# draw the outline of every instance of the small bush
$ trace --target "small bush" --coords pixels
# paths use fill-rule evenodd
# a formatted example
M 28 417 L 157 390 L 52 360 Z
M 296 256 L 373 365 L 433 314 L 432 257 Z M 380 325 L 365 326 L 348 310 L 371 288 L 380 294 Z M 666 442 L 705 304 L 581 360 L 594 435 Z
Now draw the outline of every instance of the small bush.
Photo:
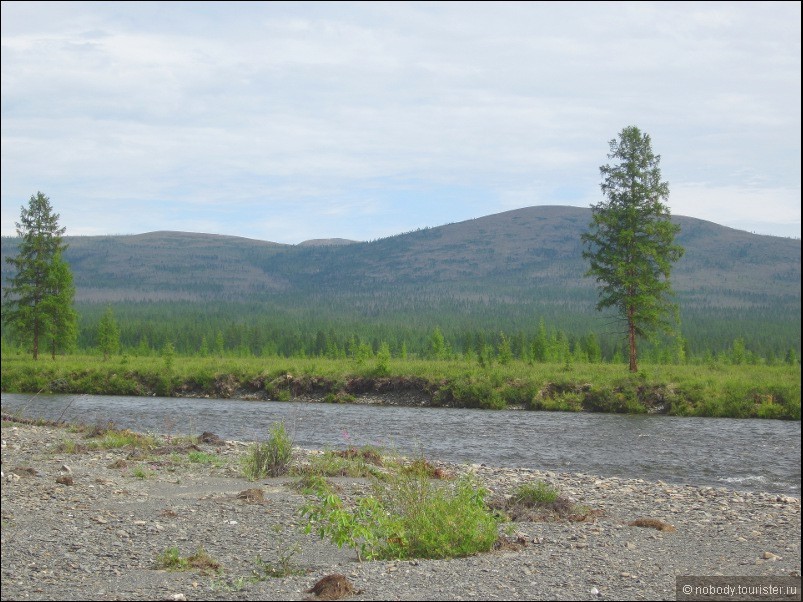
M 270 562 L 263 560 L 260 555 L 256 555 L 255 562 L 257 569 L 253 571 L 253 577 L 254 581 L 263 581 L 269 578 L 281 578 L 293 575 L 305 575 L 307 571 L 297 566 L 294 561 L 294 557 L 302 552 L 300 545 L 296 544 L 290 544 L 288 538 L 282 537 L 281 528 L 279 525 L 274 525 L 273 529 L 276 540 L 278 544 L 276 551 L 277 560 L 274 562 Z
M 324 398 L 324 403 L 334 403 L 338 404 L 345 403 L 352 403 L 355 401 L 355 397 L 348 393 L 341 391 L 336 392 L 328 392 Z
M 248 454 L 244 457 L 242 465 L 242 472 L 247 479 L 252 480 L 268 477 L 277 477 L 288 473 L 292 458 L 292 442 L 285 429 L 283 421 L 275 424 L 271 427 L 269 439 L 265 442 L 259 442 L 252 445 Z
M 307 518 L 306 532 L 311 532 L 314 528 L 320 537 L 327 538 L 340 547 L 346 545 L 355 549 L 360 559 L 450 558 L 467 556 L 491 549 L 498 536 L 498 520 L 484 504 L 485 491 L 468 478 L 462 479 L 452 486 L 436 485 L 423 475 L 401 473 L 376 484 L 374 495 L 358 499 L 355 506 L 349 510 L 335 494 L 319 494 L 317 502 L 305 505 L 300 512 Z
M 119 431 L 113 421 L 99 419 L 92 425 L 87 427 L 85 431 L 85 438 L 94 438 L 101 437 L 112 431 Z
M 394 479 L 377 493 L 383 507 L 393 516 L 397 516 L 400 530 L 396 537 L 387 538 L 386 557 L 401 558 L 444 558 L 463 557 L 490 550 L 498 537 L 498 520 L 485 504 L 486 491 L 469 478 L 462 478 L 452 485 L 433 484 L 427 477 L 413 475 Z
M 203 573 L 216 572 L 220 569 L 220 563 L 210 556 L 203 547 L 199 547 L 195 553 L 187 558 L 187 561 L 190 567 L 198 570 Z

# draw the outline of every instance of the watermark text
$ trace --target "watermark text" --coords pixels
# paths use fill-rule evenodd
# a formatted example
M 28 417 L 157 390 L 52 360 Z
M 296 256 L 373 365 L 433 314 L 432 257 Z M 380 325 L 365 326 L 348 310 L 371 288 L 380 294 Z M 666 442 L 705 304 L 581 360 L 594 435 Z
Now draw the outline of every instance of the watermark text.
M 787 601 L 801 601 L 801 577 L 793 577 L 771 576 L 764 577 L 738 576 L 729 577 L 721 576 L 714 577 L 700 576 L 677 576 L 676 581 L 676 600 L 681 601 Z

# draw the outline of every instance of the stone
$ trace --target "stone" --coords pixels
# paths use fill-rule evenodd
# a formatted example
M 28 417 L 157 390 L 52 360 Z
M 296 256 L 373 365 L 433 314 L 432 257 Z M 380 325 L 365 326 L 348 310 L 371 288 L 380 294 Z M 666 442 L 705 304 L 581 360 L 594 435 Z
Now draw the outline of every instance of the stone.
M 354 587 L 344 575 L 340 574 L 331 574 L 322 578 L 306 591 L 313 594 L 320 599 L 333 600 L 339 599 L 350 595 L 356 593 Z

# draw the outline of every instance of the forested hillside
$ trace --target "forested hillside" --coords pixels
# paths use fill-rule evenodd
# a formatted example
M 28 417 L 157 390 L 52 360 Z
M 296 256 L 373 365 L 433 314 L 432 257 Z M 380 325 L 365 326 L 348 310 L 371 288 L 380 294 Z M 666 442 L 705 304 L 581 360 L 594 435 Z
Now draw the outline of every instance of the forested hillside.
M 563 332 L 571 345 L 594 332 L 607 356 L 614 352 L 619 340 L 616 326 L 593 310 L 596 299 L 595 284 L 583 276 L 587 266 L 581 256 L 580 236 L 590 221 L 590 209 L 542 205 L 358 244 L 335 239 L 292 246 L 227 236 L 166 232 L 126 236 L 66 237 L 69 248 L 65 256 L 73 271 L 82 329 L 78 344 L 91 347 L 99 314 L 111 304 L 122 327 L 124 344 L 156 347 L 168 338 L 186 352 L 223 338 L 223 347 L 251 353 L 322 353 L 334 346 L 345 347 L 355 337 L 376 347 L 386 340 L 395 352 L 423 352 L 431 342 L 432 329 L 439 326 L 454 350 L 462 352 L 483 337 L 498 344 L 501 331 L 518 340 L 519 354 L 544 324 L 553 336 Z M 800 240 L 756 235 L 688 217 L 675 217 L 682 229 L 678 241 L 687 251 L 672 275 L 681 310 L 682 330 L 690 354 L 718 353 L 741 338 L 750 350 L 765 357 L 800 352 Z M 7 276 L 6 256 L 16 254 L 17 239 L 2 238 L 3 278 Z

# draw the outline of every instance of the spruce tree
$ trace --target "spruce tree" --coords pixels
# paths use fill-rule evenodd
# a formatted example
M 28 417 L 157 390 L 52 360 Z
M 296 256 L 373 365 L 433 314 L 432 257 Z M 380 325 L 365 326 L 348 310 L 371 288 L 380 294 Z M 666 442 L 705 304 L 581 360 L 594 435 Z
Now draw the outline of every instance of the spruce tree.
M 607 200 L 592 206 L 592 222 L 582 238 L 585 248 L 582 256 L 590 261 L 590 268 L 585 275 L 594 277 L 599 285 L 600 298 L 596 306 L 598 310 L 613 308 L 626 325 L 630 371 L 637 371 L 637 337 L 653 335 L 658 330 L 672 332 L 672 322 L 669 318 L 677 313 L 677 306 L 671 302 L 672 291 L 669 278 L 672 264 L 683 256 L 683 248 L 673 242 L 681 227 L 672 222 L 668 207 L 664 202 L 669 196 L 668 183 L 661 181 L 660 156 L 653 154 L 650 137 L 634 126 L 623 128 L 618 138 L 610 141 L 609 159 L 615 160 L 615 164 L 599 167 L 603 180 L 601 187 Z
M 73 307 L 75 288 L 70 267 L 59 252 L 53 260 L 48 289 L 49 294 L 46 302 L 49 307 L 47 312 L 51 317 L 51 326 L 49 334 L 49 340 L 52 360 L 54 359 L 58 350 L 66 351 L 72 349 L 75 345 L 77 337 L 77 313 Z
M 108 306 L 99 323 L 98 328 L 98 345 L 103 354 L 105 360 L 119 351 L 120 345 L 120 329 L 114 316 L 112 308 Z
M 4 292 L 3 321 L 12 328 L 18 340 L 30 344 L 33 359 L 38 359 L 40 346 L 49 342 L 54 355 L 57 347 L 68 347 L 75 334 L 76 317 L 72 307 L 74 292 L 69 266 L 63 261 L 62 254 L 67 247 L 62 238 L 66 229 L 58 225 L 59 214 L 54 213 L 48 197 L 40 192 L 30 198 L 28 207 L 22 207 L 20 221 L 16 223 L 17 235 L 21 238 L 17 256 L 6 259 L 15 269 Z

